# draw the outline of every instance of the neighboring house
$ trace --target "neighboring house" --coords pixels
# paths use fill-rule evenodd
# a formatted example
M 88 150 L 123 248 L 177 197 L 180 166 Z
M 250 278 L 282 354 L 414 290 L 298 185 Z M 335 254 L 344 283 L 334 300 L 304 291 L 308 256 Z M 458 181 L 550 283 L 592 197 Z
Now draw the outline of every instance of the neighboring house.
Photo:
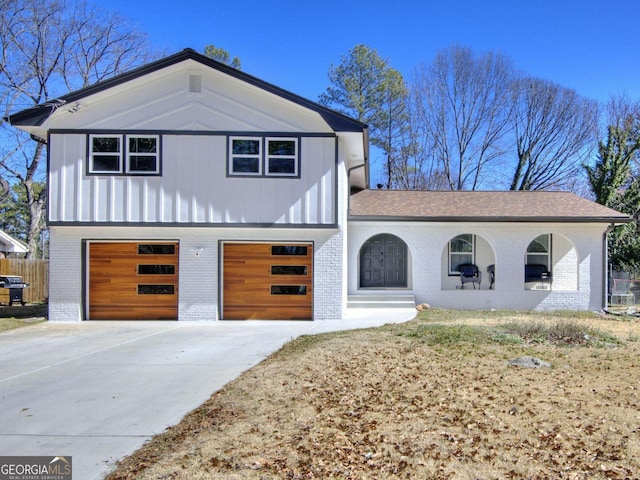
M 349 298 L 375 301 L 400 294 L 420 302 L 459 308 L 601 308 L 604 297 L 605 233 L 610 225 L 629 220 L 623 215 L 570 194 L 538 192 L 403 192 L 368 190 L 368 139 L 366 125 L 187 49 L 177 54 L 65 96 L 56 101 L 11 115 L 7 121 L 47 143 L 49 162 L 50 288 L 49 321 L 101 319 L 330 319 L 343 317 Z M 459 264 L 476 264 L 482 273 L 461 289 Z M 525 282 L 526 263 L 538 265 L 535 278 Z M 494 265 L 495 282 L 490 283 L 489 265 Z
M 0 258 L 6 258 L 9 256 L 14 256 L 17 254 L 19 255 L 27 253 L 29 250 L 26 244 L 19 240 L 14 238 L 5 232 L 0 229 Z

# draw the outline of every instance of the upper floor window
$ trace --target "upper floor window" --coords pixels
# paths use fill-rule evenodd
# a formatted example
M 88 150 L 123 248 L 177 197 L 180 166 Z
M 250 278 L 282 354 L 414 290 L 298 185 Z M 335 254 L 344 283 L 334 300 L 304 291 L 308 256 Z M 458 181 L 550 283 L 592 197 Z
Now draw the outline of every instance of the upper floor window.
M 158 147 L 159 139 L 157 135 L 152 136 L 126 136 L 127 144 L 127 156 L 126 173 L 159 173 Z
M 299 175 L 299 152 L 298 147 L 299 143 L 297 138 L 283 138 L 275 137 L 271 138 L 251 137 L 229 137 L 229 174 L 236 176 L 282 176 L 295 177 Z
M 89 158 L 88 173 L 93 174 L 128 175 L 160 175 L 160 135 L 147 135 L 111 134 L 105 135 L 97 134 L 89 136 Z
M 459 266 L 465 264 L 474 264 L 475 242 L 475 235 L 471 234 L 463 234 L 457 236 L 450 240 L 449 245 L 449 275 L 459 275 Z
M 90 154 L 89 173 L 117 173 L 122 171 L 122 140 L 121 136 L 90 136 Z
M 276 175 L 297 176 L 297 139 L 267 139 L 267 166 L 266 170 L 268 175 Z
M 257 138 L 239 138 L 231 138 L 230 159 L 230 173 L 240 175 L 262 175 L 262 140 Z

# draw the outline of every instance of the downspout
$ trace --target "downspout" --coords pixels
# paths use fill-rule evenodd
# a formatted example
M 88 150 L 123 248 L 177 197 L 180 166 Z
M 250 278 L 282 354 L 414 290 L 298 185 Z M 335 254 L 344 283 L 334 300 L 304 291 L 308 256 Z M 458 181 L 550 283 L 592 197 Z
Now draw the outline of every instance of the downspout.
M 608 266 L 608 236 L 611 231 L 616 227 L 615 223 L 611 223 L 606 229 L 603 235 L 603 297 L 603 310 L 606 310 L 608 307 L 609 277 Z

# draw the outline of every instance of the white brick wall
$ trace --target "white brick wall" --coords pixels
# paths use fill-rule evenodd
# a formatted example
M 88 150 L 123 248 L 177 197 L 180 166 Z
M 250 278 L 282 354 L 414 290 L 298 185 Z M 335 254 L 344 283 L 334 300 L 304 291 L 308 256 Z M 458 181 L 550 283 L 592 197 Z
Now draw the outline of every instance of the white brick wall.
M 83 320 L 82 296 L 86 289 L 81 285 L 87 274 L 83 271 L 82 240 L 174 240 L 180 242 L 179 293 L 179 320 L 194 321 L 213 321 L 219 319 L 218 302 L 220 270 L 219 259 L 219 245 L 221 241 L 300 242 L 313 242 L 315 247 L 314 262 L 314 319 L 341 318 L 345 297 L 342 280 L 344 267 L 343 261 L 344 233 L 333 229 L 257 229 L 154 227 L 149 228 L 101 227 L 51 227 L 49 320 L 54 322 Z
M 601 309 L 603 300 L 603 224 L 562 225 L 558 224 L 426 224 L 403 222 L 349 222 L 348 232 L 331 229 L 263 229 L 199 228 L 52 227 L 51 241 L 49 321 L 78 321 L 83 319 L 83 282 L 86 278 L 82 258 L 82 240 L 176 240 L 180 242 L 179 303 L 179 320 L 214 321 L 220 319 L 218 310 L 220 285 L 219 245 L 221 241 L 313 242 L 315 247 L 314 262 L 314 319 L 338 319 L 344 315 L 347 294 L 378 293 L 370 290 L 358 291 L 359 251 L 363 243 L 372 236 L 381 233 L 394 233 L 407 243 L 409 251 L 408 291 L 414 293 L 417 302 L 452 308 L 475 309 L 501 308 L 522 309 Z M 496 290 L 488 290 L 487 266 L 483 265 L 483 290 L 455 290 L 456 280 L 443 275 L 446 247 L 450 239 L 461 233 L 473 233 L 480 237 L 484 254 L 493 255 L 496 267 Z M 541 233 L 552 233 L 554 237 L 554 287 L 550 290 L 524 290 L 524 252 L 528 244 Z
M 50 232 L 49 294 L 49 321 L 78 321 L 82 319 L 82 292 L 81 283 L 83 277 L 81 251 L 81 240 L 68 231 L 57 227 L 51 227 Z
M 369 290 L 358 290 L 359 250 L 367 239 L 379 233 L 391 233 L 403 239 L 407 244 L 409 251 L 408 291 L 413 293 L 418 303 L 428 303 L 434 306 L 467 309 L 573 309 L 578 310 L 603 308 L 603 234 L 606 224 L 586 224 L 464 223 L 372 222 L 353 222 L 349 223 L 348 240 L 348 294 L 381 293 Z M 446 248 L 450 239 L 464 233 L 476 234 L 491 247 L 485 250 L 493 252 L 496 268 L 496 279 L 495 290 L 488 290 L 489 281 L 483 277 L 482 290 L 455 289 L 456 280 L 452 281 L 443 275 Z M 561 246 L 571 245 L 572 249 L 560 249 L 555 253 L 563 252 L 563 256 L 556 258 L 559 277 L 557 289 L 555 283 L 551 290 L 524 290 L 524 255 L 530 242 L 542 233 L 552 233 Z M 485 265 L 482 265 L 483 275 L 487 275 Z

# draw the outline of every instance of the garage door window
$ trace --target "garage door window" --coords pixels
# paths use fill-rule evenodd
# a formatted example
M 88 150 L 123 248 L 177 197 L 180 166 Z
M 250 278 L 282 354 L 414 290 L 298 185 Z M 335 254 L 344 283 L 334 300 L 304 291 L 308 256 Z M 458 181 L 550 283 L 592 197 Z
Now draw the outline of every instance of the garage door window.
M 272 265 L 271 268 L 271 275 L 307 275 L 307 266 L 301 265 Z
M 175 292 L 174 285 L 138 285 L 138 295 L 173 295 Z
M 307 246 L 295 245 L 275 245 L 271 247 L 272 255 L 276 256 L 280 255 L 285 256 L 307 256 L 308 249 Z
M 176 249 L 176 244 L 140 244 L 138 247 L 138 254 L 143 255 L 147 254 L 150 255 L 175 255 Z
M 303 285 L 271 285 L 271 295 L 307 295 L 307 287 Z
M 138 266 L 138 274 L 143 275 L 175 275 L 175 265 L 146 265 L 142 264 Z

